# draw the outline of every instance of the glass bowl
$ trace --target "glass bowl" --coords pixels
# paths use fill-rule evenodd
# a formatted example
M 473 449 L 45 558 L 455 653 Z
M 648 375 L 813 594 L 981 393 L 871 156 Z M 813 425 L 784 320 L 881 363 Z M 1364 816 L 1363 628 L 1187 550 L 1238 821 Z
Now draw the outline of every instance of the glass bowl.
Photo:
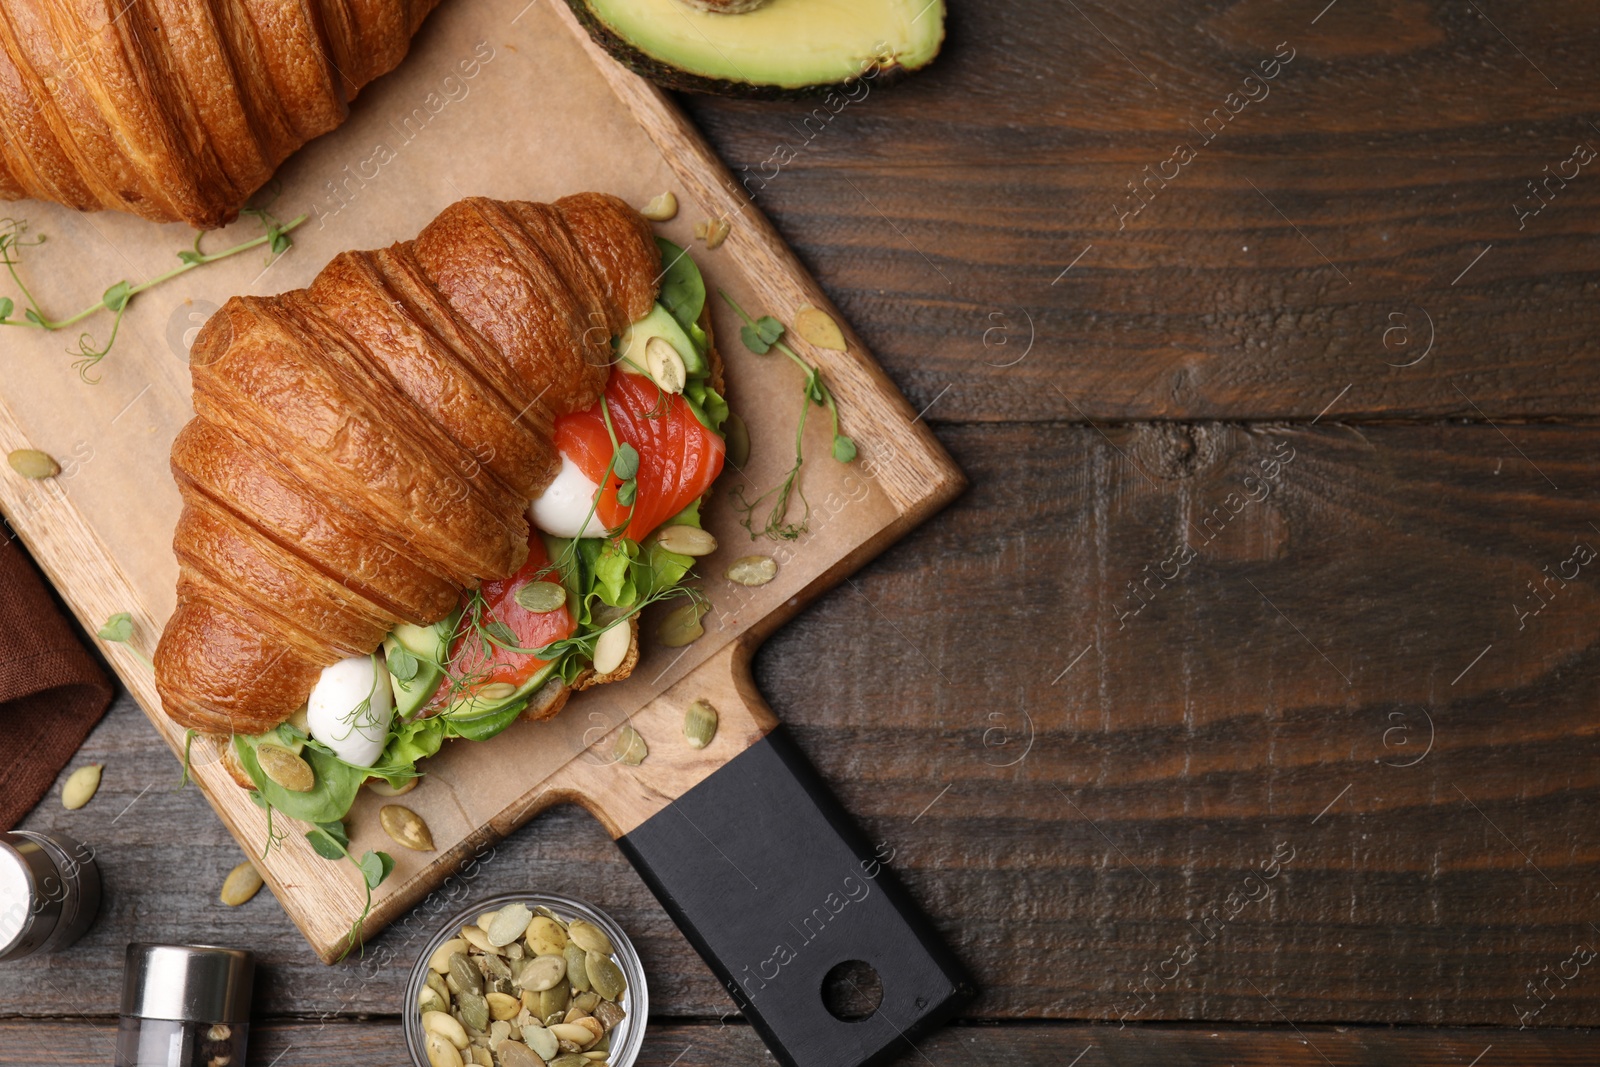
M 418 1001 L 427 976 L 429 961 L 438 947 L 459 934 L 462 927 L 476 922 L 479 915 L 519 902 L 532 909 L 541 905 L 551 910 L 563 923 L 582 918 L 606 932 L 616 950 L 614 957 L 626 980 L 626 989 L 619 1003 L 626 1013 L 623 1021 L 613 1030 L 607 1063 L 614 1067 L 633 1067 L 643 1043 L 648 1011 L 647 982 L 636 950 L 622 928 L 609 915 L 587 902 L 553 893 L 506 893 L 482 899 L 468 906 L 447 920 L 420 952 L 406 990 L 402 1013 L 407 1044 L 415 1067 L 429 1067 Z

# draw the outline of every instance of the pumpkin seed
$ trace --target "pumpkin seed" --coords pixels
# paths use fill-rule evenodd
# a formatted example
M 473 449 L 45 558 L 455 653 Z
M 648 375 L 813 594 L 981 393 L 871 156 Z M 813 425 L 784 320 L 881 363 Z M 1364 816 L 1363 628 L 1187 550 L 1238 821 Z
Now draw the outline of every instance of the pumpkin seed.
M 747 425 L 739 414 L 730 412 L 723 426 L 726 443 L 726 461 L 736 469 L 742 469 L 749 460 L 750 450 L 750 439 Z
M 579 1053 L 566 1053 L 550 1061 L 548 1067 L 592 1067 L 591 1062 Z
M 489 1024 L 489 1010 L 486 998 L 478 993 L 462 992 L 456 998 L 461 1021 L 468 1028 L 475 1031 L 487 1031 Z
M 508 985 L 513 976 L 511 968 L 502 956 L 495 954 L 487 954 L 480 957 L 480 961 L 485 971 L 487 976 L 491 976 L 495 979 L 504 980 Z
M 501 909 L 492 921 L 488 929 L 489 942 L 496 947 L 505 946 L 518 939 L 526 930 L 532 917 L 531 910 L 521 903 L 512 903 Z
M 463 940 L 459 938 L 448 940 L 437 949 L 430 958 L 429 964 L 430 970 L 442 975 L 449 972 L 451 958 L 456 954 L 465 952 L 469 945 Z
M 717 550 L 718 543 L 715 537 L 706 530 L 686 524 L 677 524 L 664 527 L 655 535 L 661 547 L 668 551 L 691 557 L 699 557 L 709 555 Z
M 370 791 L 381 797 L 392 798 L 404 795 L 415 789 L 421 780 L 420 775 L 405 779 L 401 785 L 397 786 L 391 785 L 387 780 L 380 778 L 369 778 L 365 784 Z
M 520 960 L 523 956 L 525 952 L 524 946 L 518 942 L 514 942 L 505 947 L 505 955 L 512 960 Z
M 496 1020 L 509 1020 L 515 1017 L 521 1007 L 520 998 L 497 992 L 488 993 L 486 998 L 491 1016 Z
M 430 987 L 425 986 L 419 994 L 418 1001 L 419 1008 L 424 1015 L 431 1012 L 448 1012 L 448 1001 Z
M 51 456 L 44 452 L 32 449 L 20 449 L 9 452 L 7 459 L 9 464 L 15 472 L 24 478 L 34 480 L 52 478 L 60 473 L 60 466 Z
M 625 1014 L 624 1010 L 618 1005 L 610 1001 L 601 1001 L 594 1009 L 593 1016 L 602 1026 L 604 1031 L 608 1033 L 624 1020 Z
M 480 1046 L 475 1046 L 470 1050 L 476 1067 L 494 1067 L 494 1060 L 490 1052 L 487 1048 Z
M 683 730 L 686 740 L 690 747 L 698 750 L 706 748 L 715 737 L 719 723 L 719 715 L 715 708 L 703 700 L 695 700 L 686 710 Z
M 671 343 L 659 336 L 654 336 L 646 343 L 645 362 L 650 375 L 665 392 L 672 394 L 682 393 L 687 381 L 687 370 L 682 356 Z
M 776 561 L 770 557 L 761 555 L 751 555 L 739 558 L 729 565 L 725 573 L 727 578 L 734 583 L 748 587 L 759 587 L 771 582 L 775 577 L 778 569 Z
M 576 1024 L 564 1023 L 559 1023 L 549 1027 L 550 1032 L 560 1041 L 568 1041 L 580 1048 L 586 1048 L 593 1043 L 597 1038 L 586 1028 Z
M 422 818 L 409 808 L 391 803 L 380 808 L 380 823 L 385 832 L 397 843 L 413 851 L 432 852 L 435 846 L 428 827 Z
M 540 1020 L 550 1019 L 553 1015 L 558 1018 L 563 1017 L 571 997 L 572 986 L 570 981 L 563 980 L 553 988 L 537 993 L 537 1013 Z M 568 968 L 570 979 L 570 964 Z
M 567 975 L 568 961 L 561 955 L 540 955 L 524 963 L 517 981 L 524 991 L 541 992 L 555 988 Z
M 639 766 L 648 755 L 648 746 L 640 733 L 631 726 L 625 726 L 619 734 L 615 743 L 613 753 L 616 760 L 630 766 Z
M 501 950 L 491 944 L 487 934 L 480 928 L 476 926 L 470 926 L 462 928 L 462 937 L 473 947 L 485 953 L 497 953 Z
M 523 1038 L 529 1048 L 542 1058 L 549 1059 L 556 1056 L 558 1047 L 556 1038 L 546 1027 L 535 1024 L 522 1027 Z
M 838 351 L 846 351 L 848 347 L 841 330 L 836 321 L 824 311 L 809 305 L 804 305 L 796 312 L 793 323 L 795 332 L 804 339 L 817 347 Z
M 536 614 L 542 614 L 555 611 L 565 606 L 567 601 L 567 594 L 564 586 L 555 582 L 547 581 L 536 581 L 520 586 L 513 595 L 515 602 L 526 610 Z
M 620 969 L 608 956 L 591 950 L 587 955 L 586 966 L 589 981 L 593 989 L 606 999 L 614 1001 L 620 997 L 626 988 L 625 980 Z
M 592 988 L 587 977 L 586 950 L 576 943 L 569 943 L 563 951 L 567 964 L 567 977 L 573 990 L 579 992 L 587 991 Z M 573 933 L 569 927 L 569 938 Z M 565 1003 L 561 1008 L 565 1011 Z
M 648 219 L 659 222 L 668 221 L 674 218 L 678 212 L 678 202 L 674 193 L 667 191 L 653 197 L 639 213 Z
M 426 982 L 426 987 L 434 990 L 447 1004 L 451 995 L 444 978 L 440 973 L 435 972 L 430 969 Z
M 262 771 L 273 781 L 284 788 L 293 792 L 309 792 L 315 785 L 315 776 L 309 764 L 299 756 L 280 745 L 269 743 L 256 745 L 255 754 Z
M 425 1037 L 425 1051 L 430 1067 L 464 1067 L 464 1062 L 459 1051 L 450 1041 L 436 1032 L 428 1032 Z
M 545 1060 L 527 1046 L 514 1041 L 505 1041 L 497 1049 L 501 1067 L 547 1067 Z
M 457 987 L 464 992 L 478 995 L 482 994 L 484 986 L 483 974 L 471 963 L 465 952 L 457 952 L 449 958 L 449 977 L 454 979 Z
M 718 217 L 707 220 L 705 224 L 705 245 L 708 250 L 715 249 L 723 243 L 731 232 L 731 224 L 724 218 Z
M 100 784 L 104 764 L 91 764 L 79 768 L 69 775 L 62 788 L 62 804 L 68 810 L 76 810 L 85 806 L 95 794 Z
M 544 915 L 536 915 L 531 921 L 526 932 L 526 936 L 530 949 L 537 955 L 560 955 L 567 942 L 567 935 L 564 929 L 558 922 Z
M 705 633 L 701 620 L 711 607 L 709 603 L 696 598 L 674 609 L 665 616 L 657 627 L 657 637 L 662 646 L 674 648 L 687 646 Z
M 462 1049 L 468 1047 L 469 1039 L 461 1023 L 447 1012 L 439 1011 L 428 1011 L 423 1013 L 421 1020 L 425 1033 L 439 1034 L 448 1040 L 455 1048 Z
M 590 991 L 581 994 L 573 998 L 571 1010 L 577 1012 L 579 1016 L 590 1014 L 595 1010 L 601 999 L 598 994 Z
M 489 1032 L 488 1045 L 491 1051 L 498 1051 L 502 1044 L 510 1037 L 512 1030 L 512 1025 L 510 1021 L 497 1019 L 492 1024 Z M 491 1014 L 495 1010 L 491 1001 Z
M 615 953 L 615 949 L 608 935 L 599 927 L 583 919 L 575 919 L 568 926 L 568 938 L 584 951 L 609 956 Z
M 616 622 L 601 633 L 595 643 L 593 658 L 593 669 L 597 675 L 609 675 L 618 669 L 627 657 L 632 645 L 632 628 L 627 622 Z
M 589 1015 L 583 1015 L 572 1020 L 570 1025 L 582 1028 L 590 1035 L 588 1039 L 578 1042 L 586 1049 L 591 1047 L 605 1035 L 606 1031 L 599 1021 Z
M 246 861 L 235 867 L 226 877 L 221 890 L 220 899 L 223 904 L 232 907 L 240 906 L 250 900 L 262 887 L 263 879 L 252 863 Z
M 506 700 L 516 692 L 517 687 L 510 682 L 491 682 L 478 687 L 471 692 L 469 699 L 474 704 L 485 705 Z

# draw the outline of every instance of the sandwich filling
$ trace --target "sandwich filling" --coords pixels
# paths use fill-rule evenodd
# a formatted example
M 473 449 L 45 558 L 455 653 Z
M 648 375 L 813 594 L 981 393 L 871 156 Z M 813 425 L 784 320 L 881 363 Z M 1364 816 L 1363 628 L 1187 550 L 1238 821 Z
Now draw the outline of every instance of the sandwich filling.
M 550 686 L 610 675 L 624 664 L 637 614 L 652 602 L 698 595 L 684 584 L 695 558 L 666 546 L 715 543 L 675 528 L 701 528 L 700 502 L 724 466 L 727 404 L 713 386 L 708 338 L 698 324 L 705 304 L 705 287 L 696 265 L 676 246 L 659 238 L 665 267 L 659 302 L 613 342 L 614 362 L 603 396 L 592 408 L 560 417 L 553 428 L 561 470 L 530 507 L 529 559 L 516 573 L 463 593 L 456 611 L 433 626 L 399 625 L 372 655 L 344 659 L 323 670 L 302 714 L 258 736 L 234 736 L 235 753 L 255 784 L 258 803 L 311 823 L 340 820 L 369 776 L 401 788 L 449 737 L 483 741 L 508 728 Z M 291 789 L 264 772 L 257 750 L 262 745 L 287 748 L 311 766 L 315 780 L 307 789 Z

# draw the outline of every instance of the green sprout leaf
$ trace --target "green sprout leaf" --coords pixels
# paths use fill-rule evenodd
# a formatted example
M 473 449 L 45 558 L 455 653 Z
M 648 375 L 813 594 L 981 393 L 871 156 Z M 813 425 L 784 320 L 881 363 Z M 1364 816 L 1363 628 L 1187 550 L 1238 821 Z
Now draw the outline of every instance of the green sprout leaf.
M 741 327 L 741 340 L 747 348 L 754 353 L 763 355 L 770 352 L 772 344 L 762 339 L 756 326 L 747 324 Z
M 384 852 L 367 851 L 361 858 L 358 863 L 368 890 L 377 888 L 392 872 L 394 865 L 393 857 Z
M 14 309 L 14 303 L 12 299 L 8 297 L 0 298 L 0 322 L 6 321 L 9 317 Z
M 637 494 L 637 481 L 630 479 L 619 486 L 617 492 L 617 502 L 624 507 L 630 507 L 634 504 Z
M 613 472 L 617 477 L 627 480 L 635 478 L 639 469 L 640 457 L 636 449 L 632 444 L 623 442 L 616 451 L 615 462 L 613 466 Z
M 835 460 L 841 463 L 850 463 L 856 458 L 857 448 L 852 438 L 841 434 L 834 438 L 832 451 Z
M 102 299 L 102 303 L 105 308 L 114 312 L 120 312 L 125 308 L 131 296 L 132 285 L 125 280 L 117 283 L 106 290 Z
M 205 261 L 203 254 L 196 251 L 188 250 L 184 250 L 177 253 L 179 260 L 187 265 L 196 266 L 202 265 Z
M 25 318 L 35 325 L 42 327 L 45 325 L 40 315 L 32 308 L 25 309 Z
M 756 332 L 762 341 L 766 342 L 769 346 L 778 342 L 785 332 L 785 328 L 781 322 L 770 316 L 763 316 L 755 322 Z
M 131 640 L 133 633 L 133 622 L 130 614 L 125 611 L 111 615 L 97 633 L 100 638 L 109 641 L 125 643 Z
M 327 860 L 334 861 L 342 859 L 347 854 L 347 849 L 320 827 L 307 832 L 305 836 L 313 849 L 318 855 Z
M 397 681 L 406 682 L 413 680 L 416 676 L 419 666 L 417 658 L 407 649 L 400 645 L 396 644 L 392 652 L 388 653 L 386 659 L 389 672 Z

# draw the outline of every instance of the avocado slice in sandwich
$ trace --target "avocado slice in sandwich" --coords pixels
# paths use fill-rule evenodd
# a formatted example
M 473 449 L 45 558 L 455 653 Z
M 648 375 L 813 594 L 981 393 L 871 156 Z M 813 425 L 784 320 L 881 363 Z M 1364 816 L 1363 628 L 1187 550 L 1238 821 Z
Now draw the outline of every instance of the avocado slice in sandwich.
M 662 86 L 686 91 L 745 97 L 777 97 L 817 93 L 865 78 L 878 78 L 918 70 L 935 59 L 944 38 L 945 0 L 567 0 L 570 6 L 597 42 L 627 67 Z

